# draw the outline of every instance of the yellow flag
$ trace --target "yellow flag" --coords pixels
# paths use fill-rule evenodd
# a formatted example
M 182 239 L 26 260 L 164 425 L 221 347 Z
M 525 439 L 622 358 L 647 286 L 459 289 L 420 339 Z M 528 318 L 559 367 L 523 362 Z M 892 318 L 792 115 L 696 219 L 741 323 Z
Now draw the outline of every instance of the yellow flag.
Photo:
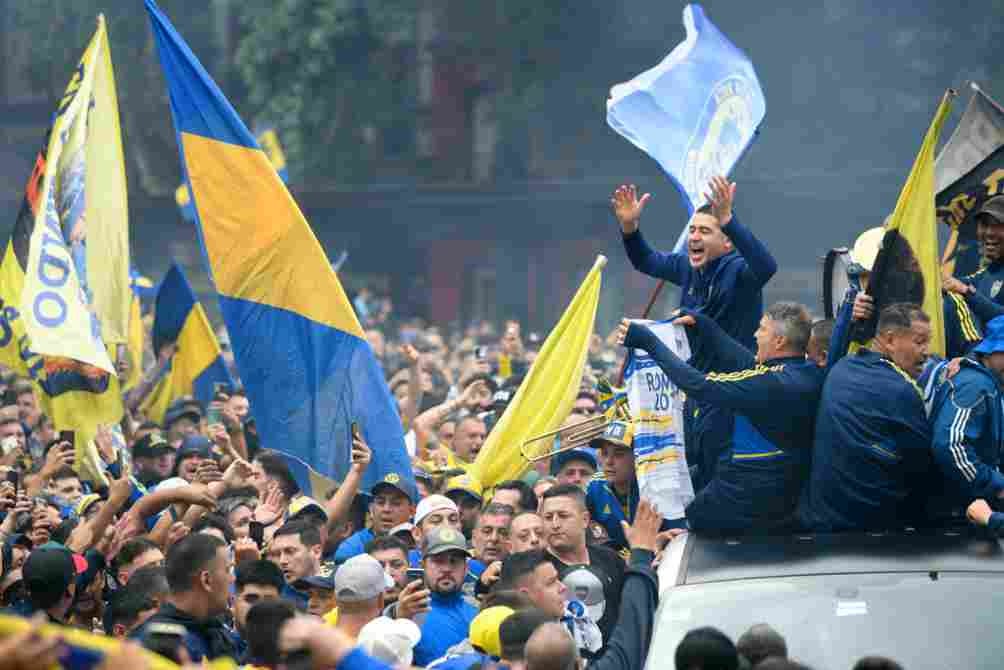
M 142 378 L 144 345 L 144 327 L 141 306 L 141 301 L 138 295 L 133 294 L 130 306 L 127 349 L 126 353 L 129 363 L 129 371 L 124 386 L 124 390 L 128 391 L 137 386 Z
M 602 269 L 606 263 L 605 256 L 599 256 L 558 323 L 548 336 L 513 400 L 492 430 L 468 474 L 486 490 L 503 481 L 520 477 L 528 470 L 528 464 L 521 454 L 521 445 L 530 437 L 557 429 L 570 412 L 578 393 L 588 352 L 589 342 L 593 332 L 601 285 Z M 549 443 L 536 442 L 543 449 L 549 448 Z
M 88 211 L 86 205 L 95 186 L 89 177 L 88 151 L 89 131 L 97 122 L 98 107 L 92 109 L 98 65 L 107 53 L 108 42 L 103 21 L 99 21 L 98 28 L 67 86 L 29 179 L 22 204 L 0 267 L 0 362 L 34 381 L 42 408 L 51 418 L 56 430 L 74 430 L 77 453 L 76 467 L 83 477 L 100 485 L 105 483 L 104 469 L 92 441 L 99 425 L 117 424 L 123 412 L 120 388 L 97 319 L 87 299 L 77 266 L 85 263 L 83 246 L 76 244 L 86 238 Z
M 114 350 L 115 345 L 128 343 L 131 301 L 129 268 L 130 262 L 128 224 L 127 187 L 114 74 L 103 14 L 98 20 L 99 25 L 96 37 L 100 46 L 96 54 L 91 107 L 88 117 L 86 153 L 86 228 L 85 235 L 87 276 L 86 283 L 91 299 L 91 304 L 100 321 L 104 343 Z
M 886 223 L 882 249 L 875 262 L 873 276 L 868 288 L 879 308 L 904 300 L 920 302 L 931 322 L 932 336 L 930 351 L 940 356 L 945 356 L 945 339 L 943 317 L 941 278 L 941 263 L 937 230 L 934 163 L 936 149 L 941 130 L 950 111 L 954 92 L 948 92 L 943 98 L 931 124 L 892 214 Z

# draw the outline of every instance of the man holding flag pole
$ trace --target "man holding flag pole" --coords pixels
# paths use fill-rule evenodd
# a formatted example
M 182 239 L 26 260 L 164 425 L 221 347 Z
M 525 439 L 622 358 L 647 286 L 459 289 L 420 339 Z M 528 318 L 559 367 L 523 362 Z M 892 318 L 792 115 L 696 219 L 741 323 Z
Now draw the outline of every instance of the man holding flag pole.
M 657 160 L 680 194 L 691 218 L 672 253 L 657 252 L 648 245 L 638 227 L 649 194 L 639 197 L 635 185 L 620 186 L 610 200 L 621 230 L 624 247 L 634 268 L 645 274 L 681 287 L 680 306 L 699 311 L 713 319 L 724 331 L 750 349 L 754 346 L 753 336 L 762 315 L 762 288 L 777 271 L 777 264 L 766 247 L 732 215 L 736 186 L 721 175 L 728 174 L 756 136 L 767 107 L 752 62 L 709 21 L 699 5 L 688 5 L 683 12 L 687 36 L 660 64 L 624 84 L 613 87 L 608 105 L 608 123 L 613 129 Z M 733 419 L 727 411 L 688 399 L 684 411 L 688 463 L 696 464 L 695 490 L 711 480 L 720 455 L 730 446 Z M 691 364 L 707 372 L 708 366 L 697 357 Z

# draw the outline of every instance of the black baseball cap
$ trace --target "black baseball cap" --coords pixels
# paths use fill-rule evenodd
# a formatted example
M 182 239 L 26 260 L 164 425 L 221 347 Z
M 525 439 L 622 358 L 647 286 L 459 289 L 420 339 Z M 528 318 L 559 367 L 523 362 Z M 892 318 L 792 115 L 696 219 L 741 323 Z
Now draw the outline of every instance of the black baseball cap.
M 135 441 L 133 445 L 132 452 L 133 458 L 155 458 L 165 453 L 171 452 L 173 449 L 163 438 L 159 433 L 150 433 Z
M 63 545 L 53 542 L 48 542 L 31 551 L 22 569 L 22 575 L 31 603 L 42 610 L 55 605 L 80 573 L 86 572 L 88 565 L 85 557 L 73 553 Z

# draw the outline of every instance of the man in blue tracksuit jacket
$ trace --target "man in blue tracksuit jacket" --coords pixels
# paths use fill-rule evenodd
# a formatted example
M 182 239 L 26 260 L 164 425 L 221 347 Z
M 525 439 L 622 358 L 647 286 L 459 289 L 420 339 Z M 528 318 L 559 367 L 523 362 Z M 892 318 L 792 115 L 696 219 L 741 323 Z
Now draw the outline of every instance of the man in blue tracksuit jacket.
M 972 358 L 963 358 L 960 371 L 950 378 L 943 370 L 936 373 L 934 393 L 930 409 L 933 437 L 932 444 L 934 459 L 953 509 L 963 509 L 975 499 L 982 498 L 995 501 L 1004 495 L 1004 476 L 999 470 L 1001 450 L 1004 445 L 1004 400 L 1001 387 L 1001 376 L 1004 371 L 1004 317 L 997 317 L 988 324 L 986 338 L 972 350 Z
M 639 199 L 634 186 L 621 186 L 615 193 L 612 201 L 615 214 L 621 226 L 623 245 L 633 266 L 642 273 L 678 285 L 681 290 L 680 306 L 699 311 L 714 320 L 728 334 L 751 350 L 754 344 L 753 336 L 762 315 L 762 288 L 776 272 L 777 264 L 767 248 L 733 217 L 732 208 L 735 186 L 722 177 L 714 177 L 710 185 L 711 203 L 697 210 L 689 223 L 687 253 L 662 253 L 652 250 L 639 231 L 639 219 L 648 195 Z M 697 465 L 695 488 L 700 488 L 713 476 L 717 461 L 731 441 L 732 421 L 730 412 L 688 398 L 684 412 L 685 430 L 689 463 Z M 700 371 L 713 370 L 706 361 L 692 358 L 691 363 Z
M 696 496 L 685 512 L 691 527 L 696 530 L 740 531 L 762 531 L 791 526 L 803 483 L 808 476 L 817 407 L 825 372 L 805 355 L 811 330 L 811 320 L 805 307 L 794 303 L 776 303 L 764 315 L 756 332 L 757 352 L 755 356 L 723 332 L 713 321 L 700 314 L 688 314 L 695 319 L 697 335 L 692 337 L 709 360 L 720 362 L 719 372 L 705 375 L 678 358 L 645 325 L 627 322 L 625 345 L 647 351 L 671 380 L 691 398 L 736 412 L 731 448 L 718 465 L 714 478 Z
M 946 283 L 949 289 L 964 296 L 972 311 L 976 313 L 984 323 L 1004 314 L 1004 194 L 990 197 L 975 215 L 983 258 L 983 267 L 978 271 L 959 280 L 949 279 Z
M 932 470 L 931 435 L 921 390 L 916 381 L 923 371 L 931 332 L 929 320 L 919 306 L 900 303 L 884 308 L 879 316 L 873 350 L 862 349 L 855 355 L 841 357 L 830 370 L 825 381 L 816 422 L 814 450 L 809 484 L 803 494 L 798 513 L 800 525 L 820 531 L 895 528 L 915 523 L 918 513 L 922 513 Z

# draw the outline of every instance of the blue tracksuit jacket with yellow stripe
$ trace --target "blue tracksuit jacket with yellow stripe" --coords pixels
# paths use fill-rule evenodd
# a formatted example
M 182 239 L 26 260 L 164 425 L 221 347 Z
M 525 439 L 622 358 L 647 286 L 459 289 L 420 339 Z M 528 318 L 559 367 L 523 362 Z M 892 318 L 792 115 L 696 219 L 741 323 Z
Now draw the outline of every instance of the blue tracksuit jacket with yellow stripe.
M 1004 261 L 999 261 L 986 266 L 975 273 L 965 277 L 960 280 L 976 288 L 976 293 L 966 297 L 966 302 L 985 324 L 997 316 L 1004 315 Z
M 854 355 L 841 358 L 830 370 L 824 384 L 817 418 L 810 480 L 799 507 L 800 525 L 822 531 L 897 528 L 915 523 L 924 510 L 923 499 L 932 469 L 931 433 L 920 388 L 908 374 L 879 353 L 864 348 Z
M 632 324 L 624 345 L 647 351 L 672 381 L 690 397 L 736 413 L 731 446 L 718 465 L 715 475 L 697 495 L 686 511 L 691 528 L 699 530 L 765 530 L 782 526 L 791 522 L 810 463 L 815 420 L 824 371 L 803 356 L 776 358 L 758 365 L 751 353 L 729 337 L 712 321 L 701 315 L 694 315 L 698 322 L 696 333 L 707 361 L 722 361 L 727 369 L 740 369 L 734 372 L 704 374 L 680 359 L 643 325 Z

